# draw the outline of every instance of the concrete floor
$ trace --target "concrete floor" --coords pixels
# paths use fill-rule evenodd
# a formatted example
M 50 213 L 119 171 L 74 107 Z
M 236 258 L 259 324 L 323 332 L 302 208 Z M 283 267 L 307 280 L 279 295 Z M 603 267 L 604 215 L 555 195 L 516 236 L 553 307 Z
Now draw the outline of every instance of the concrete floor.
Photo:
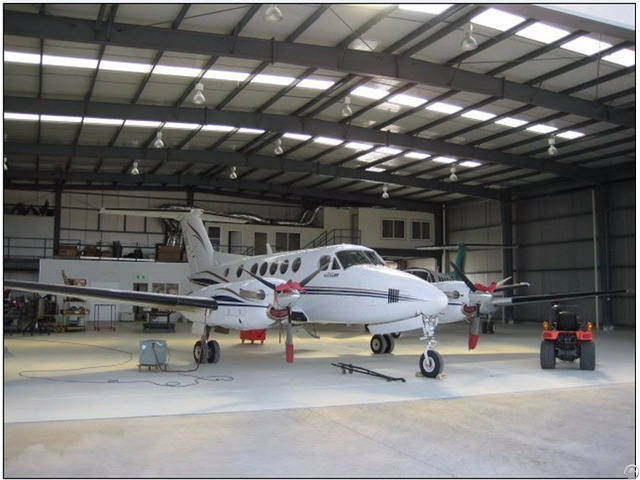
M 417 376 L 417 358 L 423 349 L 417 335 L 402 335 L 392 355 L 376 356 L 369 353 L 368 337 L 361 327 L 318 327 L 319 341 L 299 330 L 296 335 L 296 363 L 284 363 L 284 346 L 278 343 L 278 330 L 269 331 L 266 344 L 240 344 L 237 335 L 217 336 L 222 346 L 221 363 L 204 365 L 191 374 L 137 371 L 139 340 L 155 338 L 168 340 L 171 369 L 193 369 L 191 349 L 195 340 L 186 324 L 178 324 L 177 333 L 143 333 L 141 324 L 120 324 L 118 332 L 93 332 L 5 337 L 5 345 L 13 356 L 4 358 L 4 477 L 453 477 L 622 477 L 626 466 L 635 462 L 635 334 L 628 331 L 597 332 L 598 365 L 594 372 L 580 371 L 576 364 L 560 364 L 556 370 L 541 371 L 538 360 L 539 326 L 499 326 L 497 335 L 483 335 L 475 352 L 466 352 L 466 325 L 439 326 L 440 352 L 444 355 L 446 377 L 438 381 Z M 344 375 L 331 362 L 351 363 L 407 380 L 404 384 L 358 374 Z

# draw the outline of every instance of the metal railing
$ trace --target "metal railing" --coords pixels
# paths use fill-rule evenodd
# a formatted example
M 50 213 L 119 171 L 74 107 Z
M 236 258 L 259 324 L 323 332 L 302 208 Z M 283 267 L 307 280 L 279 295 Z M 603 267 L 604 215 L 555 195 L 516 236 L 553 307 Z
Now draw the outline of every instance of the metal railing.
M 345 243 L 359 245 L 361 241 L 361 234 L 360 230 L 355 231 L 355 232 L 350 229 L 335 229 L 323 232 L 302 248 L 311 248 Z

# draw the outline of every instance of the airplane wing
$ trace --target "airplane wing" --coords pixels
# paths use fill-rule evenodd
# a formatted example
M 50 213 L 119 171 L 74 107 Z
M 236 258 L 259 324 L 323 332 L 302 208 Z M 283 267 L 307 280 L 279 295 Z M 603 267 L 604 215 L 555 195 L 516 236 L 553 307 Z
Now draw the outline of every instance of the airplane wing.
M 520 296 L 510 297 L 496 297 L 491 300 L 491 303 L 495 306 L 512 306 L 533 303 L 557 301 L 577 298 L 581 298 L 619 294 L 630 293 L 630 290 L 626 289 L 620 290 L 599 291 L 589 292 L 573 292 Z
M 15 290 L 59 294 L 82 298 L 88 298 L 113 301 L 117 303 L 134 304 L 146 307 L 167 309 L 182 312 L 197 312 L 205 309 L 214 310 L 218 307 L 216 301 L 212 298 L 187 295 L 175 295 L 135 291 L 63 285 L 59 284 L 50 284 L 26 281 L 4 280 L 4 287 Z

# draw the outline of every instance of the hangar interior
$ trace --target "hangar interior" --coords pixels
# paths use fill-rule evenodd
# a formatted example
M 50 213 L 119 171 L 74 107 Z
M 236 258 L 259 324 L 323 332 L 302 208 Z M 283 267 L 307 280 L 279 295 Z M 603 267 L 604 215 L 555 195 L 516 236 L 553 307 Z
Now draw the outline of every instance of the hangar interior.
M 205 223 L 216 250 L 247 255 L 266 253 L 267 243 L 278 252 L 347 242 L 369 246 L 401 267 L 417 266 L 448 271 L 457 250 L 436 250 L 442 245 L 468 244 L 464 268 L 471 281 L 486 284 L 508 277 L 532 284 L 524 293 L 635 289 L 635 26 L 607 16 L 635 9 L 635 5 L 608 6 L 599 17 L 554 5 L 502 4 L 156 4 L 4 4 L 4 186 L 3 253 L 4 278 L 61 283 L 61 270 L 96 287 L 191 292 L 186 262 L 162 262 L 162 248 L 175 246 L 175 232 L 159 219 L 99 214 L 101 208 L 145 209 L 184 204 L 219 213 L 252 216 L 251 223 Z M 550 376 L 537 366 L 541 322 L 548 314 L 549 304 L 529 304 L 502 310 L 497 334 L 480 338 L 484 353 L 465 353 L 466 324 L 440 326 L 448 377 L 431 383 L 414 376 L 418 336 L 409 335 L 390 357 L 371 356 L 361 327 L 319 328 L 320 342 L 299 329 L 295 334 L 301 348 L 296 366 L 286 365 L 274 330 L 263 345 L 242 345 L 235 335 L 224 336 L 225 364 L 201 366 L 193 387 L 171 389 L 169 382 L 185 383 L 181 374 L 165 375 L 158 383 L 134 383 L 150 377 L 132 366 L 139 341 L 153 335 L 168 341 L 177 366 L 192 364 L 188 327 L 175 314 L 176 332 L 142 332 L 133 305 L 116 306 L 117 331 L 58 332 L 48 337 L 5 332 L 5 471 L 20 476 L 104 476 L 203 476 L 212 472 L 178 470 L 151 452 L 132 460 L 140 442 L 126 422 L 157 432 L 184 424 L 198 441 L 223 443 L 214 459 L 243 458 L 242 441 L 261 451 L 270 434 L 249 433 L 248 419 L 270 425 L 275 438 L 288 435 L 276 423 L 286 423 L 310 451 L 293 461 L 290 454 L 259 455 L 267 470 L 224 466 L 223 476 L 519 476 L 514 464 L 493 453 L 486 462 L 481 436 L 450 433 L 439 416 L 456 415 L 490 438 L 489 442 L 519 452 L 521 476 L 618 476 L 633 459 L 635 367 L 635 293 L 576 301 L 598 325 L 598 366 L 591 376 L 565 365 Z M 582 441 L 567 447 L 576 462 L 540 465 L 521 439 L 542 433 L 528 421 L 509 433 L 508 420 L 523 411 L 544 416 L 551 436 L 564 439 L 558 417 L 536 409 L 551 396 L 568 407 L 591 401 L 612 423 L 586 425 Z M 407 386 L 333 372 L 330 361 L 351 361 L 407 380 Z M 93 450 L 115 445 L 113 458 L 129 460 L 130 469 L 96 470 Z M 62 427 L 77 432 L 82 461 L 70 449 L 57 452 L 51 443 Z M 108 349 L 104 371 L 62 374 L 61 370 L 102 364 L 80 342 Z M 418 419 L 439 433 L 422 452 L 407 446 L 425 433 L 409 427 Z M 471 413 L 500 406 L 505 418 L 484 423 Z M 342 432 L 335 448 L 322 443 L 323 423 Z M 364 428 L 366 415 L 398 418 L 393 425 Z M 453 450 L 466 441 L 474 462 L 456 464 Z M 615 452 L 601 446 L 615 444 L 613 424 L 632 440 Z M 354 460 L 349 444 L 371 449 L 361 461 Z M 172 446 L 198 465 L 208 452 L 188 452 Z M 326 456 L 340 456 L 342 466 L 319 461 Z M 435 401 L 447 398 L 457 402 L 451 410 Z M 41 409 L 35 399 L 45 396 L 50 408 Z M 44 441 L 33 440 L 37 431 L 49 432 Z M 611 442 L 596 441 L 594 432 L 603 433 Z M 78 409 L 69 402 L 73 397 L 83 398 Z M 32 463 L 44 448 L 46 461 Z M 157 441 L 157 452 L 172 451 Z M 97 425 L 106 433 L 90 436 Z

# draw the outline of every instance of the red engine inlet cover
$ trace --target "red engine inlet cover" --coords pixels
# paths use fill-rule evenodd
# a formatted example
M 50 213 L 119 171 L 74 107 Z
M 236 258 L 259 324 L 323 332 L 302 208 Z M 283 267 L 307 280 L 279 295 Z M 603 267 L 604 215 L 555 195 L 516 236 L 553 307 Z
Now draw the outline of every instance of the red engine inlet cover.
M 469 315 L 473 314 L 476 310 L 477 309 L 476 305 L 472 305 L 466 304 L 462 306 L 462 310 L 464 314 Z

